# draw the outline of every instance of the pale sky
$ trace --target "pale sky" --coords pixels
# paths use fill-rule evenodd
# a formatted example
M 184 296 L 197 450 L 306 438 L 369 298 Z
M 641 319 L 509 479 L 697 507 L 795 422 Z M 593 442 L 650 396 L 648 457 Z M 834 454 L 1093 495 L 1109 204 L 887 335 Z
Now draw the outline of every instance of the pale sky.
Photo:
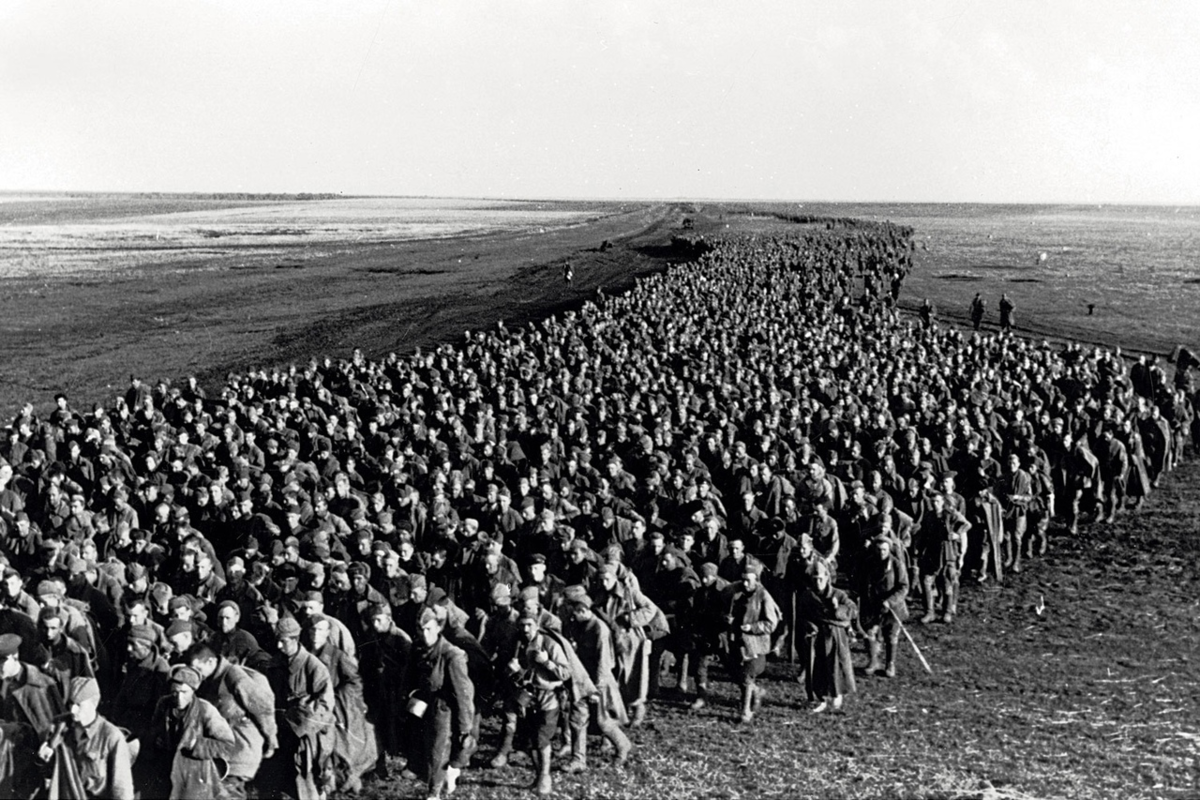
M 1200 203 L 1200 2 L 774 2 L 503 0 L 358 0 L 343 2 L 61 2 L 0 0 L 0 190 L 308 192 L 542 198 L 727 198 L 791 200 Z

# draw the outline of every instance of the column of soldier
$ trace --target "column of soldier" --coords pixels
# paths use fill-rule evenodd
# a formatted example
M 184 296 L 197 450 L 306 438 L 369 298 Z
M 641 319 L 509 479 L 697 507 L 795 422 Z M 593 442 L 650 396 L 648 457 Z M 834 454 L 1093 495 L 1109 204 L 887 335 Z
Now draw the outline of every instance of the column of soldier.
M 550 792 L 555 759 L 564 773 L 587 770 L 592 719 L 619 766 L 633 749 L 627 733 L 669 695 L 699 713 L 721 713 L 710 682 L 719 674 L 739 687 L 733 718 L 750 724 L 764 703 L 767 656 L 802 682 L 813 712 L 836 712 L 856 686 L 850 644 L 865 641 L 867 675 L 895 676 L 898 637 L 911 601 L 926 624 L 950 624 L 959 610 L 960 581 L 1001 580 L 1047 549 L 1050 532 L 1073 535 L 1081 521 L 1102 522 L 1143 501 L 1194 435 L 1193 388 L 1143 361 L 1128 370 L 1120 354 L 914 325 L 893 310 L 910 258 L 909 230 L 885 226 L 722 239 L 700 260 L 639 283 L 635 290 L 519 330 L 502 326 L 412 357 L 350 358 L 232 376 L 211 397 L 196 383 L 132 383 L 110 406 L 77 412 L 62 395 L 44 420 L 27 403 L 0 444 L 0 551 L 6 564 L 0 616 L 0 794 L 18 796 L 320 797 L 402 769 L 438 798 L 451 794 L 469 763 L 499 768 L 528 752 L 538 793 Z M 480 719 L 494 713 L 500 733 L 480 748 Z

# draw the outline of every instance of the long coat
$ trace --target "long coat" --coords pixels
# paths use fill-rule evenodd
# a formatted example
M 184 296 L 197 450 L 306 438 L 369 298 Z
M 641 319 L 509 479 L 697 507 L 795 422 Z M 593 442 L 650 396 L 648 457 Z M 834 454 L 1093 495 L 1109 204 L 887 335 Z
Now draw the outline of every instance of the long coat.
M 334 711 L 335 725 L 333 753 L 340 772 L 344 770 L 343 781 L 353 781 L 375 767 L 378 757 L 377 741 L 374 728 L 368 717 L 358 663 L 355 659 L 327 642 L 320 650 L 314 653 L 328 669 L 334 688 L 335 702 Z
M 777 604 L 765 587 L 760 584 L 752 591 L 747 591 L 743 588 L 736 590 L 731 599 L 732 632 L 738 645 L 732 656 L 736 656 L 743 661 L 748 661 L 771 652 L 771 635 L 782 620 L 781 612 Z M 752 630 L 744 631 L 742 626 L 749 626 Z
M 232 728 L 236 743 L 227 758 L 229 775 L 249 779 L 256 777 L 261 763 L 265 742 L 277 743 L 277 724 L 275 718 L 275 696 L 268 686 L 256 681 L 240 666 L 221 658 L 212 676 L 202 685 L 199 695 L 213 704 Z
M 154 785 L 144 796 L 168 797 L 172 800 L 213 800 L 221 796 L 220 774 L 215 759 L 227 759 L 234 749 L 235 737 L 229 724 L 212 704 L 198 697 L 181 713 L 175 708 L 173 695 L 168 695 L 160 699 L 154 714 L 153 733 L 153 752 L 148 754 L 158 767 Z
M 854 692 L 856 688 L 849 645 L 848 628 L 856 612 L 855 606 L 844 591 L 828 586 L 824 592 L 819 592 L 814 585 L 806 588 L 800 599 L 799 616 L 806 632 L 805 677 L 809 698 L 830 698 Z

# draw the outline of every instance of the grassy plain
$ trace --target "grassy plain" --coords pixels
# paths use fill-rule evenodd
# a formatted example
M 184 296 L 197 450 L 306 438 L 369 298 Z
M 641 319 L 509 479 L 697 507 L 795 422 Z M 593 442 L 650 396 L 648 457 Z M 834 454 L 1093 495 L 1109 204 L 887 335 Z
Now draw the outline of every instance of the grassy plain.
M 581 776 L 556 775 L 556 796 L 585 798 L 794 797 L 833 798 L 1194 798 L 1200 795 L 1200 467 L 1191 460 L 1168 478 L 1144 509 L 1105 527 L 1083 527 L 1077 537 L 1054 536 L 1050 553 L 1001 585 L 966 589 L 956 623 L 910 628 L 935 670 L 927 677 L 906 649 L 896 679 L 862 678 L 844 713 L 814 717 L 799 708 L 801 693 L 785 664 L 769 667 L 767 705 L 752 727 L 732 724 L 734 689 L 719 682 L 717 703 L 696 714 L 670 701 L 656 704 L 647 726 L 632 733 L 637 748 L 628 769 L 606 768 L 607 756 L 594 752 L 591 771 Z M 45 406 L 54 390 L 65 390 L 79 403 L 110 399 L 131 372 L 152 378 L 196 373 L 210 385 L 230 370 L 307 360 L 312 355 L 346 356 L 357 345 L 373 356 L 453 339 L 464 330 L 532 319 L 663 268 L 674 256 L 669 244 L 686 214 L 696 220 L 696 233 L 768 228 L 770 221 L 713 206 L 696 209 L 679 203 L 606 208 L 590 224 L 527 234 L 346 247 L 242 268 L 182 265 L 157 273 L 94 275 L 53 282 L 7 281 L 0 285 L 0 326 L 4 339 L 0 407 L 6 414 L 27 398 Z M 469 769 L 454 796 L 474 800 L 526 797 L 530 770 L 521 763 L 499 770 Z M 965 308 L 972 288 L 918 276 L 907 300 L 927 294 L 943 308 Z M 1047 301 L 1038 307 L 1038 335 L 1069 338 L 1075 325 Z M 386 799 L 423 796 L 415 782 L 368 783 L 367 795 Z M 1150 322 L 1115 343 L 1162 352 Z M 568 257 L 575 266 L 575 288 L 566 291 L 559 268 Z M 1154 321 L 1156 308 L 1144 307 L 1139 318 Z

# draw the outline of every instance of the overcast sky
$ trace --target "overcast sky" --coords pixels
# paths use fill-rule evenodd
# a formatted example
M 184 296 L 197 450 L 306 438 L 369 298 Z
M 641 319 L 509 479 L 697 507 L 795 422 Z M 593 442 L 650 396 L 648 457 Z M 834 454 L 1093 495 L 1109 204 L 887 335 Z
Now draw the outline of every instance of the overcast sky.
M 502 0 L 305 2 L 57 2 L 0 0 L 0 190 L 54 190 L 316 192 L 495 197 L 710 198 L 820 200 L 1200 203 L 1200 2 L 771 2 Z

